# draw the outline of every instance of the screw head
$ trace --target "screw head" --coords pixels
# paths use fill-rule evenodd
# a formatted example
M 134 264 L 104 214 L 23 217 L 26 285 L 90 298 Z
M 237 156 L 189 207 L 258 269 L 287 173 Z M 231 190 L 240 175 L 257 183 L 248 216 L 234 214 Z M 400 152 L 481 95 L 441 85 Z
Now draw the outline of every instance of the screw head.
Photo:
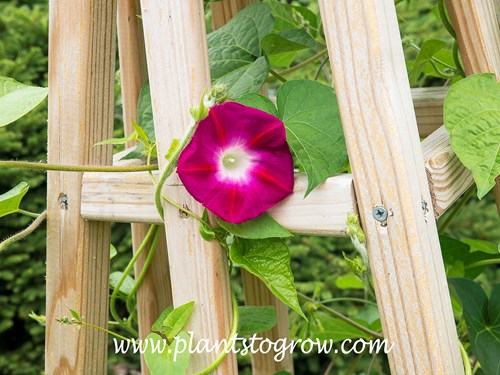
M 372 212 L 374 219 L 380 222 L 384 222 L 387 220 L 388 216 L 388 212 L 385 208 L 381 206 L 378 206 L 374 208 Z
M 427 208 L 427 202 L 423 201 L 422 202 L 422 206 L 421 204 L 422 210 L 425 214 L 426 213 L 428 209 Z

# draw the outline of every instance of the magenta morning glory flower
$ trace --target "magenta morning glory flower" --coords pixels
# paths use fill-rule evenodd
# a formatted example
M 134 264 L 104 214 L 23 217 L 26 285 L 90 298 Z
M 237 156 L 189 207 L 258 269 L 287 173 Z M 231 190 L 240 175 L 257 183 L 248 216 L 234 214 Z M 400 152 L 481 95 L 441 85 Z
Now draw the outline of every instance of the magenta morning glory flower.
M 208 209 L 224 220 L 233 223 L 239 223 L 257 217 L 292 193 L 294 180 L 292 155 L 286 142 L 286 134 L 283 122 L 276 117 L 262 111 L 233 102 L 226 102 L 211 108 L 207 117 L 201 121 L 191 141 L 182 152 L 178 160 L 177 172 L 187 191 Z

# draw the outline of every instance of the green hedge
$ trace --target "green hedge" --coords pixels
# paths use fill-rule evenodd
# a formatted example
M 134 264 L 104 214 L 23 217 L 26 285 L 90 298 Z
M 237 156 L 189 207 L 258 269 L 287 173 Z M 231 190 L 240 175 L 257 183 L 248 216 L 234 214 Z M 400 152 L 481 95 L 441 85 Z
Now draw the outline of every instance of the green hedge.
M 44 327 L 27 317 L 30 311 L 44 312 L 45 301 L 45 254 L 45 229 L 41 228 L 25 240 L 12 246 L 0 256 L 0 374 L 40 374 L 43 369 L 44 343 Z M 20 6 L 13 2 L 4 2 L 0 3 L 0 74 L 12 77 L 21 82 L 43 86 L 47 85 L 47 4 Z M 46 101 L 35 110 L 12 125 L 0 129 L 0 158 L 5 159 L 34 160 L 46 161 L 47 112 Z M 45 174 L 12 170 L 0 170 L 0 193 L 7 191 L 21 181 L 28 181 L 30 190 L 23 203 L 22 208 L 39 213 L 45 208 L 46 184 Z M 20 230 L 30 222 L 30 218 L 13 215 L 0 223 L 0 238 L 4 238 Z
M 44 366 L 44 328 L 27 317 L 31 310 L 43 315 L 45 310 L 45 231 L 42 227 L 22 242 L 13 245 L 0 256 L 0 374 L 19 375 L 40 374 Z M 47 1 L 0 1 L 0 74 L 10 76 L 21 82 L 47 86 Z M 318 288 L 321 300 L 344 295 L 363 297 L 363 291 L 342 291 L 335 284 L 337 277 L 349 273 L 340 251 L 350 249 L 350 244 L 343 239 L 305 237 L 295 237 L 290 242 L 293 269 L 299 290 L 310 295 Z M 0 159 L 46 160 L 47 111 L 45 103 L 24 118 L 9 126 L 0 129 Z M 498 241 L 500 237 L 496 209 L 490 196 L 479 203 L 474 199 L 467 205 L 461 215 L 449 228 L 449 234 L 459 237 L 483 238 Z M 43 173 L 0 169 L 0 194 L 8 190 L 21 181 L 28 181 L 30 190 L 23 203 L 22 208 L 40 213 L 46 205 L 46 179 Z M 446 37 L 445 33 L 437 23 L 430 4 L 417 6 L 413 1 L 400 15 L 404 35 L 411 34 L 413 40 L 419 45 L 422 33 L 430 31 L 433 37 Z M 113 240 L 120 253 L 112 262 L 113 270 L 123 268 L 124 262 L 130 257 L 130 238 L 127 225 L 114 225 Z M 325 368 L 330 359 L 326 356 L 304 355 L 296 354 L 297 360 L 295 364 L 297 374 L 316 373 Z M 24 227 L 30 222 L 29 218 L 14 215 L 0 221 L 0 239 L 10 235 Z M 492 269 L 484 283 L 498 282 L 500 275 Z M 338 358 L 338 368 L 347 368 L 353 357 Z M 130 359 L 110 355 L 110 363 L 129 363 Z M 348 305 L 338 308 L 348 315 L 353 315 L 353 306 Z M 119 122 L 121 109 L 117 107 L 115 119 Z M 134 364 L 130 367 L 137 367 L 137 357 Z

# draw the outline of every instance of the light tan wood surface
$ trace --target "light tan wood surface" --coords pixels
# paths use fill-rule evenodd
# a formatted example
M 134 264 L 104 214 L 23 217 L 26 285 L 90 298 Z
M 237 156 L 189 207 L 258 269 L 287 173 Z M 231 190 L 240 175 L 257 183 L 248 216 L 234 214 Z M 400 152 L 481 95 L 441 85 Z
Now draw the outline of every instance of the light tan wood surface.
M 117 30 L 121 88 L 123 112 L 123 121 L 125 133 L 128 135 L 134 131 L 132 121 L 138 122 L 137 111 L 137 105 L 140 92 L 142 85 L 148 80 L 145 49 L 142 22 L 139 18 L 141 12 L 139 0 L 128 0 L 118 2 L 117 15 Z M 130 147 L 135 145 L 136 141 L 132 141 L 126 145 Z
M 288 307 L 273 295 L 269 290 L 266 285 L 255 276 L 248 272 L 242 270 L 242 279 L 245 296 L 245 304 L 251 306 L 273 306 L 276 312 L 277 321 L 275 326 L 270 330 L 258 334 L 257 337 L 266 338 L 274 342 L 282 342 L 285 338 L 289 343 L 289 321 L 288 317 L 289 311 Z M 275 374 L 281 371 L 287 371 L 293 374 L 294 369 L 293 362 L 293 357 L 290 352 L 284 354 L 283 358 L 279 361 L 274 360 L 274 355 L 280 355 L 281 353 L 272 350 L 268 353 L 262 353 L 258 352 L 252 355 L 252 374 L 259 375 Z
M 234 15 L 246 6 L 253 3 L 259 2 L 259 0 L 222 0 L 224 1 L 212 2 L 210 3 L 212 14 L 212 25 L 214 30 L 218 29 L 228 22 Z
M 241 272 L 245 294 L 245 305 L 266 306 L 271 305 L 275 307 L 277 323 L 273 329 L 263 334 L 263 336 L 274 342 L 281 339 L 289 339 L 289 318 L 287 306 L 276 297 L 266 286 L 262 281 L 245 270 L 241 268 Z M 293 360 L 292 353 L 286 352 L 281 361 L 274 361 L 275 354 L 271 352 L 266 354 L 262 353 L 252 354 L 252 373 L 255 375 L 262 375 L 273 374 L 282 370 L 286 370 L 293 374 Z M 212 19 L 212 25 L 215 30 L 227 23 L 238 12 L 246 6 L 259 1 L 257 0 L 223 0 L 223 1 L 211 3 Z M 267 96 L 267 87 L 263 87 L 260 91 L 262 94 Z M 292 216 L 299 217 L 301 213 L 297 212 Z
M 450 87 L 429 87 L 427 88 L 414 88 L 411 90 L 416 118 L 418 126 L 419 136 L 425 138 L 443 125 L 443 107 L 444 99 Z
M 498 81 L 500 78 L 500 0 L 445 0 L 446 5 L 453 25 L 457 34 L 460 50 L 464 65 L 465 70 L 467 75 L 481 73 L 495 73 Z M 500 177 L 496 177 L 496 186 L 493 189 L 499 215 L 500 215 Z
M 345 220 L 349 211 L 356 211 L 352 189 L 352 176 L 348 174 L 332 177 L 313 191 L 304 199 L 308 179 L 302 174 L 297 174 L 295 179 L 294 194 L 269 211 L 274 218 L 294 233 L 330 236 L 345 236 Z M 82 189 L 82 214 L 86 219 L 95 220 L 129 222 L 162 223 L 161 219 L 154 206 L 154 190 L 149 177 L 146 172 L 126 173 L 103 173 L 93 172 L 84 174 Z M 448 134 L 443 127 L 425 139 L 421 144 L 425 166 L 431 192 L 436 220 L 473 184 L 472 175 L 460 162 L 451 148 Z M 141 164 L 138 160 L 128 163 Z M 115 160 L 119 159 L 121 155 L 116 155 Z
M 192 121 L 189 112 L 190 107 L 199 103 L 204 90 L 210 85 L 210 81 L 204 17 L 203 1 L 177 1 L 143 0 L 141 4 L 149 75 L 150 80 L 158 155 L 165 155 L 173 139 L 183 137 Z M 216 242 L 206 242 L 200 235 L 198 222 L 180 215 L 178 210 L 165 203 L 165 218 L 174 305 L 178 306 L 190 301 L 195 301 L 195 307 L 187 329 L 193 332 L 195 342 L 200 339 L 221 340 L 228 337 L 232 322 L 231 301 L 226 254 L 220 248 Z M 164 191 L 173 199 L 198 214 L 202 215 L 202 206 L 195 201 L 180 184 L 177 176 L 173 175 L 167 182 Z M 192 373 L 203 369 L 215 359 L 217 353 L 192 354 L 188 372 Z M 230 353 L 214 374 L 237 374 L 236 357 Z M 164 158 L 160 157 L 160 168 L 164 167 L 166 162 Z
M 367 237 L 371 269 L 385 337 L 396 345 L 388 356 L 392 374 L 464 374 L 435 221 L 422 210 L 422 201 L 432 210 L 432 204 L 421 149 L 394 4 L 393 0 L 319 0 L 320 7 L 348 151 L 362 224 Z M 386 224 L 374 219 L 373 211 L 378 206 L 384 206 L 389 214 Z
M 269 214 L 284 226 L 294 233 L 318 235 L 345 236 L 345 223 L 348 211 L 356 211 L 353 203 L 352 176 L 347 174 L 330 178 L 312 192 L 304 200 L 304 194 L 307 187 L 307 177 L 302 174 L 297 174 L 295 181 L 294 193 L 278 205 L 270 210 Z M 85 173 L 82 195 L 83 202 L 82 209 L 82 216 L 92 221 L 96 219 L 108 221 L 153 223 L 158 224 L 162 223 L 161 219 L 155 208 L 154 201 L 154 188 L 147 173 L 138 172 L 130 173 Z M 170 186 L 165 193 L 168 197 L 172 195 Z
M 140 0 L 119 1 L 117 11 L 118 49 L 119 53 L 124 130 L 126 136 L 134 131 L 132 121 L 138 121 L 137 110 L 137 105 L 141 87 L 148 80 L 142 22 L 139 18 L 140 12 Z M 165 308 L 172 304 L 172 297 L 165 231 L 163 229 L 160 234 L 152 261 L 146 274 L 137 292 L 137 314 L 139 333 L 139 338 L 144 340 L 151 331 L 151 327 Z M 131 227 L 133 251 L 137 251 L 145 237 L 150 225 L 133 223 Z M 139 257 L 134 266 L 134 271 L 136 278 L 142 271 L 150 251 L 146 250 Z M 150 372 L 141 354 L 141 375 L 149 375 Z M 135 143 L 131 141 L 130 146 Z
M 422 148 L 428 180 L 433 202 L 434 215 L 437 220 L 456 200 L 465 193 L 474 182 L 471 172 L 465 168 L 451 148 L 449 135 L 446 129 L 442 126 L 437 130 L 426 138 L 422 143 Z
M 46 354 L 45 373 L 50 374 L 105 374 L 107 365 L 107 334 L 98 330 L 62 325 L 55 320 L 62 316 L 70 316 L 69 308 L 76 311 L 90 323 L 106 328 L 108 319 L 110 223 L 86 222 L 80 215 L 82 173 L 49 172 L 47 201 L 48 209 L 47 238 Z M 49 14 L 49 96 L 48 163 L 82 165 L 109 165 L 112 161 L 112 150 L 110 146 L 90 149 L 94 143 L 112 137 L 113 132 L 116 0 L 95 1 L 83 0 L 77 3 L 67 0 L 50 1 Z M 67 205 L 60 200 L 67 196 Z

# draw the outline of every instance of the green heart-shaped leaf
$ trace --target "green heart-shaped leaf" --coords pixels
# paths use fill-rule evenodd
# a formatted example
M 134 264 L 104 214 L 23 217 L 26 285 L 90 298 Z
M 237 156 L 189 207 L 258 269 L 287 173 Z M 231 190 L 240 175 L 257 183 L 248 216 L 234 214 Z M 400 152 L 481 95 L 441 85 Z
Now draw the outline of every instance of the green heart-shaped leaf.
M 289 251 L 285 243 L 280 239 L 272 238 L 261 240 L 248 240 L 236 238 L 230 247 L 230 258 L 232 262 L 253 274 L 263 281 L 272 293 L 296 312 L 306 319 L 299 304 L 293 276 L 290 267 L 290 256 Z
M 229 88 L 229 98 L 237 98 L 247 93 L 258 91 L 265 81 L 269 73 L 269 62 L 261 53 L 260 40 L 272 31 L 274 22 L 269 5 L 261 3 L 257 3 L 246 7 L 242 10 L 224 26 L 208 35 L 208 52 L 210 64 L 210 71 L 212 80 L 227 84 Z
M 277 105 L 279 116 L 284 122 L 287 133 L 287 141 L 308 176 L 308 187 L 305 195 L 309 194 L 314 188 L 339 171 L 347 160 L 347 151 L 336 96 L 332 88 L 315 81 L 303 80 L 285 82 L 277 92 Z
M 17 212 L 19 208 L 19 205 L 22 199 L 29 189 L 27 182 L 22 182 L 4 194 L 0 195 L 0 217 L 6 216 L 6 215 Z
M 444 114 L 445 126 L 450 134 L 451 146 L 461 161 L 472 173 L 478 189 L 477 193 L 479 198 L 483 197 L 495 186 L 495 179 L 500 173 L 500 85 L 493 74 L 477 74 L 460 81 L 451 87 L 444 103 Z
M 260 333 L 269 330 L 275 326 L 276 322 L 276 313 L 273 306 L 241 306 L 238 308 L 239 312 L 239 317 L 238 334 L 241 336 L 250 336 L 256 333 Z
M 461 301 L 463 309 L 463 317 L 466 323 L 472 351 L 477 357 L 485 374 L 498 374 L 499 366 L 500 340 L 500 285 L 496 286 L 491 294 L 489 301 L 485 293 L 479 284 L 467 279 L 449 279 L 450 284 Z
M 4 126 L 18 119 L 36 107 L 40 102 L 44 100 L 48 93 L 48 89 L 46 88 L 30 86 L 18 82 L 11 78 L 0 75 L 0 127 Z
M 241 238 L 254 239 L 262 239 L 276 237 L 289 237 L 294 236 L 287 229 L 283 227 L 270 216 L 266 213 L 265 213 L 255 218 L 239 224 L 235 224 L 227 222 L 217 217 L 216 219 L 218 224 L 227 231 Z

